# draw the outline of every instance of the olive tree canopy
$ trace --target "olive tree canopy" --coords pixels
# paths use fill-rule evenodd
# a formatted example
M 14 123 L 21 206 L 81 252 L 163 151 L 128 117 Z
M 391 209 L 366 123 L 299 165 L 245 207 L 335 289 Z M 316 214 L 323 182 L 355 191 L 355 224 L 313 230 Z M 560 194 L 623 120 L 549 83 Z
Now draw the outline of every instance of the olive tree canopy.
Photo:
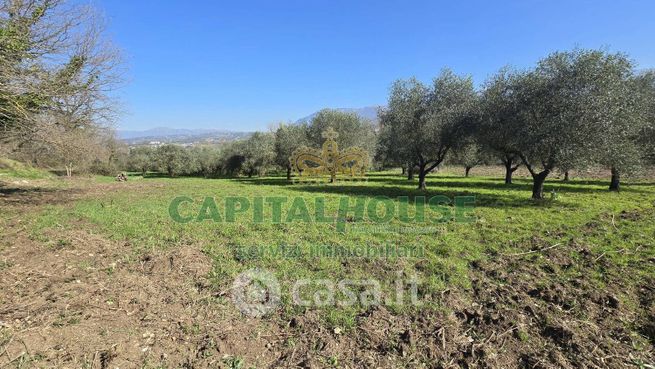
M 513 174 L 521 164 L 521 160 L 517 152 L 517 141 L 522 138 L 518 134 L 521 122 L 519 118 L 516 97 L 517 84 L 520 80 L 521 73 L 504 67 L 484 84 L 481 96 L 481 116 L 477 134 L 478 142 L 498 157 L 505 167 L 505 184 L 511 184 Z
M 577 49 L 569 52 L 556 52 L 541 60 L 536 69 L 518 76 L 513 93 L 516 106 L 515 137 L 510 143 L 533 177 L 533 198 L 543 198 L 543 182 L 555 168 L 574 168 L 583 167 L 597 162 L 601 152 L 607 152 L 613 149 L 627 149 L 625 140 L 613 136 L 618 126 L 635 124 L 634 106 L 630 80 L 633 65 L 623 54 L 610 54 L 603 51 Z
M 397 81 L 392 85 L 387 109 L 380 114 L 383 143 L 390 147 L 389 152 L 397 156 L 399 161 L 417 165 L 419 178 L 418 189 L 426 189 L 425 179 L 427 174 L 442 163 L 448 153 L 459 145 L 474 121 L 477 97 L 470 77 L 457 76 L 452 71 L 445 69 L 434 80 L 430 89 L 415 79 Z
M 276 130 L 274 135 L 275 139 L 274 147 L 275 151 L 275 163 L 286 170 L 287 179 L 291 179 L 292 166 L 289 160 L 294 150 L 304 145 L 307 145 L 307 126 L 304 122 L 299 124 L 281 124 Z
M 307 140 L 309 145 L 313 147 L 320 148 L 325 140 L 323 136 L 323 132 L 330 128 L 334 129 L 338 134 L 336 141 L 340 149 L 352 147 L 360 147 L 368 151 L 371 156 L 374 154 L 376 145 L 376 136 L 374 127 L 372 123 L 353 112 L 347 112 L 331 109 L 323 109 L 316 114 L 308 123 L 307 128 Z

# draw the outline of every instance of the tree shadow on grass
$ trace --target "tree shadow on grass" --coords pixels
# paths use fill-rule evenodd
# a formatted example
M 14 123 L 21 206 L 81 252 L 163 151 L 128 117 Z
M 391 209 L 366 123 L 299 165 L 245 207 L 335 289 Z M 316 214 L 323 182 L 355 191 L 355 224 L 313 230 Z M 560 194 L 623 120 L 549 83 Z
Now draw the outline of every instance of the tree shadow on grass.
M 429 186 L 431 182 L 437 185 L 459 185 L 463 187 L 469 187 L 473 184 L 477 187 L 503 190 L 524 189 L 516 186 L 519 185 L 532 186 L 532 179 L 529 177 L 513 177 L 513 184 L 507 185 L 504 182 L 504 178 L 499 177 L 479 176 L 473 176 L 469 177 L 461 176 L 451 176 L 435 175 L 426 177 Z M 545 183 L 546 186 L 569 190 L 572 192 L 598 192 L 598 188 L 579 188 L 582 186 L 598 186 L 607 189 L 610 183 L 609 179 L 572 179 L 568 181 L 563 181 L 556 178 L 548 178 Z M 417 185 L 417 180 L 408 180 L 403 176 L 396 176 L 386 174 L 382 175 L 373 176 L 367 181 L 374 182 L 382 182 L 400 184 L 410 184 Z M 644 187 L 655 186 L 655 182 L 644 180 L 642 181 L 636 180 L 634 181 L 622 181 L 621 186 L 628 192 L 652 192 L 637 190 L 631 187 Z M 492 182 L 494 185 L 485 185 L 484 182 Z
M 246 184 L 264 185 L 281 186 L 287 186 L 294 185 L 293 180 L 287 180 L 286 177 L 253 177 L 251 178 L 231 178 L 233 181 Z
M 169 179 L 173 180 L 178 179 L 187 179 L 191 178 L 198 179 L 205 179 L 209 180 L 214 179 L 240 179 L 232 176 L 211 176 L 207 177 L 202 175 L 195 175 L 187 174 L 171 176 L 165 173 L 157 172 L 149 172 L 144 176 L 139 172 L 127 172 L 128 178 L 137 177 L 141 177 L 144 179 Z
M 232 180 L 242 183 L 258 185 L 283 186 L 287 189 L 298 192 L 339 195 L 359 197 L 387 197 L 397 201 L 403 201 L 414 203 L 416 197 L 423 196 L 427 199 L 433 196 L 445 196 L 452 200 L 457 196 L 472 196 L 476 198 L 474 206 L 495 207 L 493 208 L 534 206 L 547 207 L 555 206 L 557 207 L 572 206 L 550 201 L 534 201 L 529 198 L 529 191 L 524 198 L 516 196 L 484 193 L 482 194 L 467 190 L 466 188 L 457 190 L 450 188 L 445 191 L 435 185 L 426 191 L 400 186 L 380 185 L 368 186 L 357 183 L 342 182 L 331 184 L 327 183 L 315 184 L 296 184 L 283 178 L 239 178 Z M 470 188 L 474 190 L 475 186 Z
M 164 178 L 169 179 L 192 178 L 204 178 L 203 176 L 189 175 L 176 175 L 171 177 L 171 176 L 165 173 L 155 172 L 149 172 L 142 178 L 146 179 L 151 179 Z M 129 172 L 128 177 L 139 177 L 143 175 L 140 173 L 130 173 Z
M 36 206 L 61 204 L 70 201 L 71 196 L 83 192 L 79 189 L 63 189 L 32 187 L 19 187 L 9 186 L 0 182 L 0 205 L 31 205 Z
M 536 201 L 529 198 L 529 191 L 526 197 L 500 194 L 480 193 L 464 190 L 457 191 L 453 190 L 443 191 L 436 189 L 429 189 L 425 191 L 400 187 L 390 186 L 377 187 L 371 186 L 361 186 L 331 185 L 329 186 L 296 186 L 287 188 L 294 191 L 338 195 L 373 198 L 374 197 L 387 197 L 398 202 L 402 201 L 411 203 L 415 202 L 416 197 L 423 196 L 428 199 L 434 196 L 444 196 L 454 202 L 456 197 L 471 196 L 474 198 L 473 207 L 504 208 L 532 207 L 553 208 L 568 208 L 577 207 L 577 205 L 555 201 L 547 200 Z
M 377 185 L 369 186 L 358 183 L 339 182 L 332 184 L 327 183 L 313 184 L 296 184 L 283 178 L 239 178 L 233 180 L 238 182 L 259 185 L 282 186 L 293 191 L 362 197 L 388 197 L 400 201 L 414 202 L 417 196 L 423 196 L 428 199 L 433 196 L 445 196 L 452 200 L 458 196 L 475 196 L 475 206 L 480 206 L 497 208 L 508 207 L 571 207 L 572 205 L 545 200 L 540 202 L 529 199 L 529 186 L 525 185 L 513 184 L 511 188 L 487 184 L 481 187 L 505 190 L 509 189 L 526 192 L 525 197 L 511 195 L 480 193 L 475 191 L 478 187 L 474 182 L 464 182 L 468 185 L 464 186 L 457 182 L 440 182 L 428 181 L 428 190 L 422 191 L 404 184 L 396 186 L 390 185 Z
M 488 177 L 454 177 L 448 176 L 438 177 L 426 178 L 428 190 L 453 189 L 479 189 L 489 191 L 532 191 L 532 178 L 515 178 L 512 184 L 505 184 L 503 179 Z M 546 192 L 554 191 L 564 193 L 596 193 L 607 190 L 588 186 L 607 186 L 606 181 L 594 180 L 573 180 L 566 182 L 555 180 L 547 180 L 544 186 Z M 307 186 L 326 187 L 335 186 L 335 184 L 324 183 L 316 184 L 299 183 L 283 178 L 239 178 L 234 180 L 244 183 L 248 183 L 260 185 L 289 186 Z M 392 177 L 387 174 L 367 175 L 364 182 L 397 186 L 406 188 L 417 186 L 419 182 L 408 180 L 403 177 Z M 636 186 L 649 186 L 649 183 L 635 182 L 628 182 L 623 185 L 623 192 L 648 193 L 654 191 L 642 190 Z M 349 186 L 349 181 L 338 181 L 336 185 L 340 185 Z M 363 186 L 363 188 L 371 188 L 374 186 Z

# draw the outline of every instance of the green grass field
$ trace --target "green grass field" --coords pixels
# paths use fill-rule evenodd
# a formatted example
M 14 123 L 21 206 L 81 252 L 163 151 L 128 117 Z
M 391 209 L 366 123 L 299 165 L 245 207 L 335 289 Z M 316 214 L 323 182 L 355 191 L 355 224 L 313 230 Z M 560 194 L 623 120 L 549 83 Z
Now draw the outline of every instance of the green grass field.
M 35 168 L 17 161 L 4 158 L 0 158 L 0 180 L 11 180 L 40 179 L 51 178 L 54 176 L 46 171 L 41 169 Z
M 593 364 L 600 367 L 653 366 L 655 253 L 655 185 L 649 179 L 625 182 L 620 193 L 608 192 L 606 180 L 578 178 L 565 183 L 555 177 L 546 182 L 547 200 L 531 200 L 531 183 L 519 175 L 513 185 L 504 185 L 497 168 L 479 170 L 494 176 L 461 177 L 460 170 L 445 169 L 428 177 L 428 191 L 423 192 L 396 171 L 369 173 L 366 181 L 325 184 L 294 184 L 281 177 L 207 179 L 190 177 L 170 178 L 152 173 L 145 178 L 135 174 L 122 184 L 109 177 L 81 177 L 68 179 L 40 176 L 36 179 L 16 177 L 0 185 L 3 216 L 0 220 L 0 269 L 4 274 L 0 307 L 11 313 L 15 327 L 0 327 L 0 346 L 18 356 L 21 338 L 29 341 L 30 352 L 19 355 L 15 367 L 38 367 L 46 362 L 83 367 L 102 367 L 102 360 L 92 353 L 117 343 L 123 348 L 111 365 L 139 362 L 142 368 L 207 367 L 248 368 L 292 366 L 361 368 L 365 357 L 376 367 L 434 367 L 434 363 L 463 366 L 487 363 L 493 367 L 549 367 L 547 362 L 559 367 Z M 233 284 L 242 273 L 255 269 L 272 273 L 281 286 L 281 303 L 262 317 L 249 316 L 233 302 Z M 254 217 L 257 199 L 283 198 L 281 219 L 286 220 L 296 200 L 302 202 L 313 217 L 323 201 L 325 217 L 336 217 L 345 198 L 352 207 L 359 201 L 368 204 L 385 197 L 394 209 L 392 218 L 381 222 L 353 211 L 340 215 L 344 222 L 305 220 L 275 222 L 271 205 L 263 201 L 261 219 Z M 409 257 L 330 257 L 311 254 L 319 245 L 343 248 L 405 246 L 423 252 Z M 319 307 L 312 298 L 326 299 L 323 281 L 336 284 L 343 281 L 378 282 L 382 305 L 372 305 L 360 297 L 372 291 L 372 285 L 351 285 L 349 291 L 356 294 L 355 304 L 338 304 L 350 296 L 338 287 L 331 303 Z M 425 206 L 425 220 L 416 219 L 414 202 L 435 197 L 475 199 L 473 208 L 463 209 L 464 217 L 442 218 L 444 214 L 456 215 L 460 207 L 442 203 Z M 227 202 L 236 197 L 248 200 L 250 207 L 228 222 Z M 208 198 L 216 204 L 219 220 L 196 220 Z M 410 298 L 408 285 L 398 299 L 396 281 L 416 280 L 417 305 Z M 183 218 L 196 218 L 183 224 L 170 216 L 171 202 L 182 197 L 192 200 L 176 208 Z M 60 352 L 58 341 L 74 342 L 80 331 L 92 346 L 72 344 Z M 292 293 L 300 281 L 311 281 L 301 288 L 300 296 L 309 306 L 297 303 Z M 55 339 L 50 343 L 26 336 L 36 329 Z M 35 317 L 22 315 L 21 304 L 34 304 Z M 144 348 L 129 352 L 144 336 L 149 341 Z M 270 252 L 253 256 L 245 252 L 254 248 Z
M 618 277 L 630 284 L 640 283 L 645 277 L 655 275 L 653 263 L 638 264 L 655 256 L 655 250 L 650 246 L 655 232 L 653 209 L 655 186 L 647 183 L 626 184 L 621 193 L 609 193 L 603 180 L 550 181 L 546 191 L 555 192 L 548 201 L 536 202 L 530 199 L 530 183 L 525 179 L 517 179 L 513 185 L 505 186 L 498 178 L 440 175 L 429 178 L 427 194 L 416 190 L 415 184 L 393 172 L 370 174 L 367 182 L 318 185 L 291 184 L 279 177 L 228 179 L 132 177 L 123 190 L 106 195 L 100 194 L 78 201 L 72 206 L 52 206 L 42 211 L 34 222 L 33 231 L 37 237 L 41 230 L 51 227 L 73 227 L 80 220 L 94 224 L 110 239 L 130 241 L 136 255 L 155 249 L 168 249 L 191 244 L 200 248 L 215 261 L 211 278 L 217 290 L 228 289 L 236 275 L 253 267 L 272 271 L 282 282 L 283 291 L 293 281 L 303 278 L 360 279 L 373 278 L 390 283 L 398 271 L 419 276 L 419 297 L 428 303 L 418 308 L 407 305 L 390 307 L 399 313 L 408 309 L 439 309 L 441 305 L 432 298 L 445 290 L 470 287 L 469 270 L 472 264 L 505 258 L 539 249 L 554 247 L 565 252 L 572 244 L 585 245 L 594 257 L 601 257 L 618 267 L 609 271 L 601 264 L 591 270 L 572 268 L 557 271 L 551 278 L 563 281 L 579 278 L 582 273 L 600 288 L 610 279 Z M 248 214 L 238 214 L 235 222 L 215 222 L 210 220 L 181 224 L 170 219 L 168 208 L 174 197 L 187 196 L 194 199 L 194 204 L 183 207 L 185 214 L 196 215 L 204 197 L 213 197 L 221 209 L 223 198 L 237 196 L 252 199 L 259 196 L 303 197 L 312 214 L 315 197 L 324 197 L 328 214 L 336 214 L 340 198 L 385 196 L 395 199 L 400 196 L 431 196 L 435 195 L 456 196 L 475 195 L 474 222 L 402 222 L 397 215 L 389 222 L 379 224 L 367 219 L 359 222 L 350 218 L 345 232 L 339 232 L 334 223 L 298 222 L 275 224 L 271 222 L 270 208 L 265 206 L 265 222 L 256 224 Z M 300 257 L 282 257 L 242 258 L 235 250 L 241 247 L 272 247 L 287 245 L 307 251 L 314 245 L 390 245 L 424 246 L 425 256 L 420 258 L 362 258 L 348 259 L 311 257 L 305 254 Z M 324 316 L 331 326 L 352 328 L 356 315 L 367 307 L 356 306 L 348 308 L 328 307 Z M 303 309 L 292 305 L 285 293 L 283 313 L 291 316 Z M 636 274 L 612 275 L 631 265 Z M 571 258 L 579 258 L 578 251 L 571 251 Z M 405 226 L 405 232 L 397 232 L 397 226 Z M 542 260 L 532 259 L 536 268 Z M 634 214 L 638 221 L 624 214 Z

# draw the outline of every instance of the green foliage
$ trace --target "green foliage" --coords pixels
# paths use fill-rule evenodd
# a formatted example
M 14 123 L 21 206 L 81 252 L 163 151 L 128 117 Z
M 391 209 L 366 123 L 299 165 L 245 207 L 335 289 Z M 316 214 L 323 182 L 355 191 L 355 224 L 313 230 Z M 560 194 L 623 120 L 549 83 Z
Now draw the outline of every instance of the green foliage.
M 371 122 L 363 119 L 353 112 L 346 112 L 330 109 L 325 109 L 318 112 L 309 123 L 307 129 L 307 140 L 310 146 L 320 148 L 326 139 L 322 135 L 328 128 L 332 128 L 340 135 L 335 139 L 340 149 L 352 147 L 360 147 L 368 151 L 372 156 L 375 151 L 376 143 L 376 138 L 374 128 Z
M 274 167 L 276 155 L 275 150 L 275 138 L 273 134 L 267 133 L 256 132 L 247 139 L 232 142 L 226 146 L 222 152 L 220 166 L 221 172 L 225 174 L 233 176 L 241 174 L 251 177 L 254 175 L 265 175 L 265 173 Z
M 275 131 L 275 161 L 277 165 L 290 171 L 291 169 L 289 158 L 290 158 L 294 150 L 301 146 L 308 144 L 307 140 L 308 126 L 304 123 L 299 124 L 283 124 Z
M 651 70 L 640 75 L 635 79 L 637 89 L 639 89 L 643 104 L 642 116 L 643 124 L 637 140 L 641 149 L 641 154 L 644 162 L 652 165 L 655 164 L 655 70 Z
M 493 152 L 505 163 L 511 164 L 515 161 L 520 160 L 517 154 L 516 149 L 521 138 L 518 132 L 521 122 L 519 118 L 516 89 L 522 74 L 507 68 L 503 68 L 485 83 L 481 94 L 480 117 L 476 131 L 476 141 L 485 148 Z
M 97 158 L 90 162 L 88 169 L 88 171 L 93 174 L 108 176 L 114 175 L 119 169 L 112 163 L 101 160 Z
M 275 153 L 274 149 L 275 143 L 275 139 L 273 135 L 269 133 L 256 132 L 246 140 L 241 142 L 242 146 L 242 154 L 245 159 L 242 165 L 245 174 L 250 177 L 254 175 L 265 175 L 267 171 L 271 168 L 275 160 Z
M 448 161 L 451 164 L 460 165 L 466 168 L 466 174 L 468 174 L 468 170 L 479 165 L 492 162 L 491 156 L 488 151 L 474 140 L 470 139 L 463 145 L 453 150 L 452 155 Z
M 227 367 L 229 369 L 244 369 L 244 359 L 240 357 L 228 356 L 223 359 L 223 361 Z
M 521 79 L 518 87 L 521 124 L 518 134 L 521 138 L 517 147 L 532 165 L 541 165 L 543 169 L 551 169 L 560 165 L 567 168 L 585 166 L 592 162 L 598 150 L 607 151 L 608 147 L 602 147 L 613 141 L 611 133 L 621 120 L 631 118 L 624 109 L 630 102 L 628 80 L 632 71 L 632 66 L 628 59 L 620 54 L 609 54 L 601 51 L 589 50 L 576 50 L 569 52 L 557 52 L 540 61 L 536 69 Z
M 142 173 L 144 175 L 150 170 L 156 169 L 155 163 L 156 159 L 155 150 L 149 147 L 145 146 L 141 146 L 130 149 L 127 165 L 128 170 Z
M 180 146 L 171 144 L 158 147 L 155 153 L 157 166 L 159 170 L 167 174 L 171 177 L 174 177 L 183 174 L 190 173 L 194 171 L 192 159 L 187 150 Z
M 396 81 L 391 88 L 387 110 L 381 113 L 381 125 L 380 144 L 385 157 L 396 158 L 395 162 L 401 162 L 419 165 L 419 188 L 425 188 L 425 176 L 443 162 L 448 152 L 460 145 L 462 136 L 467 136 L 474 122 L 477 99 L 471 78 L 458 76 L 449 70 L 444 70 L 434 81 L 430 89 L 415 79 L 404 81 Z
M 635 85 L 633 64 L 622 54 L 611 54 L 603 51 L 578 49 L 571 51 L 553 53 L 540 61 L 534 70 L 520 73 L 502 70 L 487 83 L 482 96 L 481 143 L 504 155 L 516 155 L 520 157 L 534 178 L 533 198 L 543 198 L 541 186 L 544 179 L 556 168 L 563 170 L 582 168 L 599 163 L 608 167 L 625 170 L 630 166 L 638 164 L 640 156 L 636 136 L 645 121 L 639 112 L 643 110 L 643 101 Z
M 389 98 L 388 107 L 379 113 L 381 129 L 379 136 L 377 157 L 388 164 L 404 165 L 408 164 L 415 165 L 417 161 L 416 154 L 413 150 L 414 143 L 412 135 L 412 126 L 419 127 L 426 110 L 426 97 L 428 93 L 427 87 L 414 78 L 406 81 L 396 80 L 391 88 Z
M 210 177 L 216 174 L 218 170 L 220 163 L 219 164 L 220 156 L 220 150 L 214 147 L 207 146 L 191 147 L 190 154 L 193 159 L 195 163 L 195 168 L 198 173 L 206 178 Z

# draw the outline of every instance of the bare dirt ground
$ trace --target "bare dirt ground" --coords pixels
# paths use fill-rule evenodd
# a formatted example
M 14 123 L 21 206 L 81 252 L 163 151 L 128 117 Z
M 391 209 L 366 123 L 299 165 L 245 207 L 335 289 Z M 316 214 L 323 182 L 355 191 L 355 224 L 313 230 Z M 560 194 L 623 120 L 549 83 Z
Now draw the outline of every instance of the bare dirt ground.
M 60 242 L 54 247 L 30 238 L 21 227 L 20 219 L 9 223 L 7 236 L 2 241 L 0 260 L 4 267 L 0 275 L 0 322 L 3 334 L 0 338 L 0 367 L 105 368 L 177 367 L 186 368 L 213 367 L 230 360 L 226 355 L 248 358 L 252 362 L 266 366 L 273 359 L 265 357 L 266 345 L 276 330 L 264 321 L 244 319 L 233 311 L 227 311 L 214 301 L 218 298 L 210 289 L 206 277 L 213 266 L 211 261 L 197 249 L 190 247 L 135 256 L 129 243 L 109 241 L 94 233 L 91 226 L 82 223 L 74 231 L 56 235 Z M 100 187 L 45 191 L 27 188 L 6 193 L 2 205 L 18 206 L 27 212 L 32 207 L 71 201 L 93 191 L 111 191 L 120 186 L 104 185 Z
M 531 255 L 510 256 L 492 264 L 472 265 L 473 291 L 449 290 L 436 297 L 444 306 L 443 311 L 400 316 L 377 306 L 358 317 L 356 328 L 346 333 L 326 329 L 320 322 L 320 311 L 311 311 L 288 320 L 280 318 L 254 319 L 243 317 L 229 302 L 226 291 L 214 291 L 206 277 L 214 266 L 209 258 L 193 246 L 136 255 L 130 243 L 106 240 L 83 222 L 72 231 L 56 235 L 57 246 L 47 245 L 29 235 L 19 218 L 9 220 L 0 244 L 0 368 L 267 368 L 402 368 L 407 367 L 464 368 L 613 368 L 634 367 L 651 368 L 655 360 L 655 280 L 627 292 L 617 283 L 599 291 L 582 279 L 572 283 L 557 283 L 547 277 L 574 264 L 603 263 L 580 245 L 568 245 L 579 253 L 577 261 L 555 248 L 543 252 L 549 262 L 539 269 L 532 266 Z M 93 193 L 126 189 L 122 184 L 86 184 L 65 190 L 42 190 L 16 185 L 2 190 L 0 207 L 27 213 L 47 204 L 66 204 Z M 634 296 L 635 306 L 622 303 L 616 297 L 616 290 Z M 536 238 L 534 248 L 542 246 Z

